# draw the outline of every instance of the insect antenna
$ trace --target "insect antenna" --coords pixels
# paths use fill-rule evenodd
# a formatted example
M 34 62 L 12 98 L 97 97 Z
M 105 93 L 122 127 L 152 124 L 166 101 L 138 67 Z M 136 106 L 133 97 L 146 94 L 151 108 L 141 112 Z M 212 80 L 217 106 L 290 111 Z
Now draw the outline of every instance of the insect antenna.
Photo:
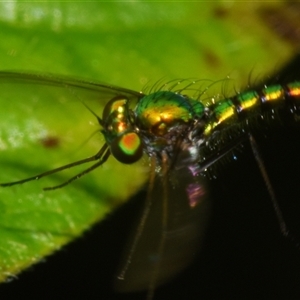
M 98 122 L 102 127 L 103 125 L 103 120 L 91 109 L 83 102 L 81 101 L 82 103 L 87 109 L 88 110 L 92 113 L 90 114 L 93 114 L 96 118 Z

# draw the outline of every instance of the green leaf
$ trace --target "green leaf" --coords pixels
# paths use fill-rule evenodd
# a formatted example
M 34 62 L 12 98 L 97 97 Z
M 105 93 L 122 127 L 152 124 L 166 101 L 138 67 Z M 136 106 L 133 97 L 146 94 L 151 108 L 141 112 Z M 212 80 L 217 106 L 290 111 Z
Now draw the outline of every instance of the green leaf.
M 263 17 L 266 10 L 282 11 L 287 8 L 281 3 L 256 3 L 252 2 L 234 3 L 220 1 L 208 2 L 108 2 L 30 2 L 0 2 L 0 39 L 1 69 L 38 71 L 44 73 L 48 72 L 89 78 L 139 91 L 146 85 L 150 85 L 161 79 L 190 78 L 220 80 L 229 75 L 233 80 L 229 92 L 235 87 L 242 87 L 247 84 L 249 73 L 261 77 L 274 72 L 290 59 L 298 48 L 297 42 L 279 37 L 266 23 Z M 62 183 L 80 170 L 71 170 L 19 186 L 0 189 L 0 280 L 18 272 L 52 252 L 80 234 L 133 194 L 144 181 L 147 173 L 142 165 L 123 166 L 111 158 L 104 166 L 62 189 L 43 193 L 42 188 Z M 95 154 L 104 142 L 100 134 L 92 135 L 98 130 L 96 118 L 78 102 L 77 91 L 73 95 L 68 89 L 17 83 L 0 81 L 0 136 L 1 182 L 21 179 Z M 99 102 L 93 101 L 96 113 L 100 115 L 105 102 L 99 94 Z M 90 93 L 81 91 L 79 99 L 89 101 Z M 211 94 L 221 92 L 218 84 Z

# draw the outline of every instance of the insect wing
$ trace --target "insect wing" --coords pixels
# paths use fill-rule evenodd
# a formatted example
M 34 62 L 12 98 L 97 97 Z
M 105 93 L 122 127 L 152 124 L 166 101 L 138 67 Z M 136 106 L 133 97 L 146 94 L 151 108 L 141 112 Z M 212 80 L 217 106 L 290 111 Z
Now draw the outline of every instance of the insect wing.
M 121 93 L 133 101 L 137 101 L 139 93 L 106 85 L 83 82 L 66 78 L 6 72 L 0 72 L 0 147 L 1 182 L 9 182 L 26 178 L 96 154 L 104 143 L 103 135 L 99 132 L 100 126 L 96 118 L 83 104 L 83 103 L 101 117 L 103 107 L 109 99 Z M 66 170 L 43 179 L 12 187 L 0 188 L 0 249 L 1 255 L 0 280 L 4 280 L 10 274 L 14 274 L 53 251 L 79 234 L 131 195 L 141 184 L 147 174 L 137 166 L 125 166 L 110 158 L 105 165 L 62 190 L 42 193 L 42 188 L 59 184 L 88 167 L 84 166 L 74 169 Z
M 147 218 L 141 235 L 132 254 L 132 258 L 128 256 L 134 244 L 133 241 L 129 241 L 128 246 L 129 250 L 125 251 L 120 273 L 123 280 L 115 280 L 115 286 L 117 290 L 123 292 L 147 290 L 150 294 L 160 285 L 169 281 L 191 264 L 197 253 L 200 249 L 200 245 L 205 231 L 210 213 L 210 200 L 208 196 L 207 183 L 204 177 L 197 173 L 198 165 L 185 165 L 180 163 L 175 165 L 166 178 L 160 174 L 155 177 L 153 188 L 148 191 L 151 203 Z M 134 240 L 141 225 L 141 220 L 133 226 L 132 235 Z M 145 214 L 145 205 L 142 208 Z
M 0 72 L 0 99 L 2 103 L 2 108 L 0 112 L 1 121 L 0 125 L 0 150 L 9 156 L 14 154 L 13 152 L 20 148 L 25 149 L 36 146 L 47 148 L 63 148 L 68 149 L 73 153 L 77 151 L 79 147 L 101 128 L 97 120 L 83 104 L 87 105 L 95 114 L 101 118 L 103 107 L 110 99 L 118 95 L 123 95 L 134 102 L 138 100 L 140 93 L 124 89 L 103 84 L 99 84 L 70 79 L 66 77 L 60 77 L 32 74 L 5 72 Z M 96 146 L 92 152 L 88 145 L 82 148 L 88 152 L 81 157 L 82 159 L 85 155 L 89 156 L 97 152 L 101 145 L 99 142 L 104 143 L 103 139 L 99 133 L 96 142 Z M 49 161 L 49 157 L 45 156 L 45 161 Z

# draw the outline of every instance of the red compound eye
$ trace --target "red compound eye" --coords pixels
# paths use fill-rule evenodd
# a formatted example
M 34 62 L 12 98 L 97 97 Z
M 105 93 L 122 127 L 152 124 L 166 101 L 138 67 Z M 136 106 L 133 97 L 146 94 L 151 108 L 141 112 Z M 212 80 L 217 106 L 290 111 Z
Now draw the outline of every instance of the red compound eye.
M 112 141 L 110 145 L 110 149 L 112 154 L 116 159 L 122 163 L 126 164 L 130 164 L 133 163 L 137 161 L 142 157 L 143 153 L 143 145 L 141 141 L 141 139 L 137 133 L 133 132 L 128 132 L 124 134 L 117 137 Z

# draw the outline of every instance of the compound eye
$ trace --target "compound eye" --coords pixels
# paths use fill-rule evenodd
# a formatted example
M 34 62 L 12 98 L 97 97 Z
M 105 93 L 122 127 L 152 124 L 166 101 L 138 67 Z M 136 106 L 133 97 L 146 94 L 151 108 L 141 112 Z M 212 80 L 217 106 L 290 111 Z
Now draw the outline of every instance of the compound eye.
M 110 149 L 112 154 L 116 159 L 122 163 L 127 164 L 131 164 L 137 161 L 142 157 L 143 153 L 143 145 L 141 141 L 141 139 L 137 133 L 133 132 L 128 132 L 117 137 L 112 141 L 110 145 Z
M 128 100 L 125 97 L 119 96 L 110 100 L 105 106 L 102 114 L 102 118 L 104 121 L 105 122 L 110 118 L 113 116 L 113 118 L 118 118 L 118 116 L 125 116 L 126 104 Z

